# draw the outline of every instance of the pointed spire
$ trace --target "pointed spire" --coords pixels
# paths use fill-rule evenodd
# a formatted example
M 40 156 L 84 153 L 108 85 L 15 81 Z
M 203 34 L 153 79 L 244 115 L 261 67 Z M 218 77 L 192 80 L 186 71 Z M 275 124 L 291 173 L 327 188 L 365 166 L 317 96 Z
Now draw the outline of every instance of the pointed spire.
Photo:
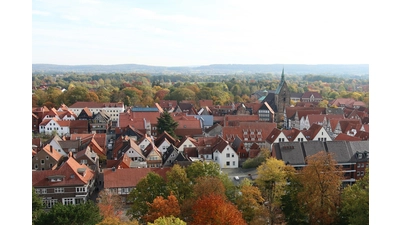
M 281 80 L 283 83 L 284 79 L 284 67 L 282 70 Z

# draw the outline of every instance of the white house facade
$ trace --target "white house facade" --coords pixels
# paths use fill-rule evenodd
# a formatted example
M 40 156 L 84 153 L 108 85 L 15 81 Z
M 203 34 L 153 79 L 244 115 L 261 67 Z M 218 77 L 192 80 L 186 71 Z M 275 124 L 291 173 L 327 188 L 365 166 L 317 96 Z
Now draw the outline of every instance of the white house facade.
M 232 147 L 227 144 L 223 149 L 219 150 L 220 149 L 215 149 L 213 153 L 213 158 L 215 162 L 219 164 L 220 168 L 238 168 L 239 160 L 239 158 L 237 154 L 232 148 Z

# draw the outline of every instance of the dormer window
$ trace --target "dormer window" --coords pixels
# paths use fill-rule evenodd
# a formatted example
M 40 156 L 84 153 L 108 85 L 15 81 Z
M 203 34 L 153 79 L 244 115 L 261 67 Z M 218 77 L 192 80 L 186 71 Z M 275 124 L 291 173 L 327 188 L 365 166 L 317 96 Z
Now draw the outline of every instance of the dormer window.
M 363 154 L 361 153 L 357 153 L 357 157 L 358 159 L 362 159 L 363 158 Z

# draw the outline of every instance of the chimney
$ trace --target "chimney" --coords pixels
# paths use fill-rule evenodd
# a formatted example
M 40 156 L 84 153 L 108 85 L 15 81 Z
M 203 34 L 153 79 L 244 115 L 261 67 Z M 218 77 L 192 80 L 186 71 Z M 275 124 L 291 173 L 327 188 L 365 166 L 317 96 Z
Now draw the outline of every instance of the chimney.
M 53 147 L 54 146 L 50 145 L 50 153 L 53 153 Z
M 73 152 L 71 151 L 68 152 L 68 157 L 73 157 Z
M 115 172 L 116 168 L 114 167 L 112 167 L 112 171 Z

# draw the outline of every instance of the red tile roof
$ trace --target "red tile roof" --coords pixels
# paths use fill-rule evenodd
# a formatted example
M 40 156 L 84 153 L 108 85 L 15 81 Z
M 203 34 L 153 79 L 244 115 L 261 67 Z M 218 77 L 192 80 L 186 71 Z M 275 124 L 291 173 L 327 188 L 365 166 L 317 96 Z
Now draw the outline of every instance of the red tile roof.
M 153 172 L 159 175 L 166 180 L 166 175 L 168 171 L 172 168 L 128 168 L 126 169 L 115 169 L 115 172 L 111 169 L 105 170 L 103 171 L 104 179 L 104 188 L 108 188 L 131 187 L 136 187 L 140 180 L 144 178 L 151 172 Z
M 42 187 L 63 186 L 69 186 L 86 185 L 89 181 L 93 179 L 95 173 L 88 166 L 79 164 L 73 157 L 69 157 L 60 167 L 53 170 L 46 170 L 32 171 L 32 186 L 37 187 Z M 53 182 L 48 178 L 54 176 L 62 176 L 64 177 L 61 181 Z M 84 169 L 86 173 L 82 176 L 78 171 L 78 169 Z

